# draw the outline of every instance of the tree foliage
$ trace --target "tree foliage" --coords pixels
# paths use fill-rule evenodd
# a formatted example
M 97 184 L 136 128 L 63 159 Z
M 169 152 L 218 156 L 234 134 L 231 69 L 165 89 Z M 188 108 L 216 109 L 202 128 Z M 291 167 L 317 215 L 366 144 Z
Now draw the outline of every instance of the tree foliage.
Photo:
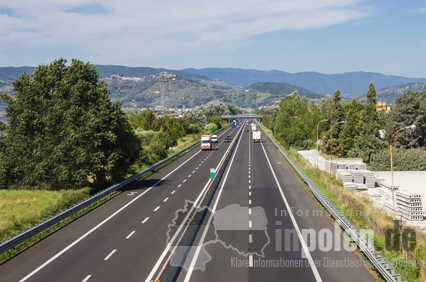
M 335 152 L 338 157 L 348 157 L 348 152 L 353 149 L 355 145 L 355 141 L 356 137 L 360 134 L 359 131 L 360 130 L 359 125 L 361 118 L 361 114 L 364 108 L 363 104 L 360 103 L 354 99 L 350 103 L 346 104 L 346 113 L 345 124 L 340 135 L 340 146 L 336 148 Z
M 155 120 L 155 116 L 153 112 L 150 110 L 145 110 L 140 113 L 130 112 L 128 116 L 128 119 L 131 126 L 135 129 L 140 128 L 144 130 L 151 130 L 153 127 L 153 121 Z
M 197 107 L 189 111 L 185 112 L 184 117 L 188 122 L 190 124 L 197 124 L 200 128 L 204 128 L 207 123 L 206 116 L 204 113 L 204 111 L 203 107 Z
M 48 65 L 39 65 L 30 77 L 26 72 L 13 82 L 14 98 L 9 97 L 10 101 L 6 109 L 8 125 L 1 144 L 2 154 L 0 178 L 3 185 L 29 186 L 58 189 L 63 188 L 75 188 L 87 185 L 90 180 L 98 184 L 104 183 L 109 179 L 118 180 L 125 176 L 138 155 L 139 143 L 118 103 L 111 104 L 106 84 L 98 79 L 98 73 L 93 65 L 74 59 L 70 66 L 66 66 L 66 60 L 60 58 Z
M 426 136 L 426 88 L 421 92 L 417 92 L 409 91 L 396 100 L 395 106 L 389 114 L 387 121 L 385 130 L 386 132 L 386 139 L 390 140 L 391 136 L 399 129 L 405 127 L 415 124 L 417 129 L 413 130 L 404 130 L 399 132 L 394 136 L 393 143 L 395 147 L 413 148 L 425 146 Z
M 309 108 L 306 98 L 302 98 L 295 92 L 281 99 L 279 104 L 279 108 L 274 126 L 274 132 L 285 144 L 285 146 L 294 146 L 302 148 L 308 148 L 313 136 L 311 134 L 314 121 L 312 117 L 312 113 Z
M 325 109 L 325 115 L 329 122 L 330 126 L 329 130 L 326 133 L 324 139 L 324 145 L 323 147 L 327 153 L 334 153 L 338 150 L 340 143 L 339 136 L 341 131 L 344 126 L 340 122 L 345 122 L 345 116 L 344 109 L 341 102 L 340 91 L 336 89 L 332 100 Z
M 228 115 L 230 114 L 229 107 L 225 104 L 219 101 L 209 101 L 204 107 L 204 115 L 210 117 L 212 117 L 216 115 Z

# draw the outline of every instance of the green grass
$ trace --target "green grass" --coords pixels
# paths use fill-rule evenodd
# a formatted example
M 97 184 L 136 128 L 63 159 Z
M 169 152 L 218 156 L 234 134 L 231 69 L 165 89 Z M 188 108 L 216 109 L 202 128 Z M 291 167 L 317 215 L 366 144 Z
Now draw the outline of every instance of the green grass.
M 83 188 L 76 190 L 62 190 L 58 191 L 38 190 L 0 190 L 0 240 L 3 241 L 32 226 L 39 223 L 65 209 L 83 200 L 89 196 L 90 188 Z
M 357 196 L 351 191 L 342 187 L 341 182 L 328 174 L 310 166 L 295 153 L 287 150 L 286 152 L 315 184 L 320 191 L 359 229 L 366 229 L 370 228 L 368 224 L 368 217 L 383 228 L 392 227 L 393 222 L 391 217 L 387 216 L 382 212 L 373 207 L 371 200 L 364 199 Z M 380 249 L 384 257 L 395 266 L 398 272 L 408 281 L 423 281 L 420 276 L 419 269 L 413 260 L 404 256 L 402 252 L 391 251 L 387 251 L 385 245 L 385 238 L 375 233 L 374 243 L 376 248 Z M 414 253 L 419 261 L 423 261 L 426 253 L 426 245 L 424 236 L 418 231 L 416 241 L 417 245 Z M 336 190 L 328 189 L 326 183 L 333 185 Z M 347 203 L 344 198 L 349 199 L 352 203 Z M 306 185 L 304 185 L 309 192 L 311 191 Z

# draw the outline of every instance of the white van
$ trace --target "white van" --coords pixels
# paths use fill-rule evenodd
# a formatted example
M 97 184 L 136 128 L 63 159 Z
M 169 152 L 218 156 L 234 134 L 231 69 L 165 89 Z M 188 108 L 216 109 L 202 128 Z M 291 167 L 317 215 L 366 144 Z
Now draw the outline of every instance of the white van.
M 216 143 L 218 142 L 218 138 L 217 135 L 211 135 L 211 142 Z

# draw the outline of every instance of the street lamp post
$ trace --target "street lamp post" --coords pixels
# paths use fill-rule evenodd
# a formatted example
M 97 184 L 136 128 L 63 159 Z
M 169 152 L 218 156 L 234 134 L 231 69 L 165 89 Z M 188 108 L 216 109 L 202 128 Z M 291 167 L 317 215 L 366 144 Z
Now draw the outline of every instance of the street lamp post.
M 393 133 L 390 139 L 389 145 L 390 153 L 391 174 L 391 185 L 392 197 L 393 211 L 393 215 L 394 219 L 396 218 L 395 199 L 394 177 L 393 170 L 393 164 L 392 145 L 393 139 L 397 132 L 398 132 L 405 129 L 413 129 L 413 131 L 416 127 L 415 123 L 414 125 L 413 123 L 412 125 L 400 128 Z
M 328 121 L 328 119 L 324 119 L 320 121 L 319 121 L 317 125 L 317 137 L 316 141 L 317 145 L 317 161 L 316 166 L 318 169 L 318 165 L 319 149 L 319 135 L 318 137 L 319 133 L 319 125 L 321 122 Z
M 345 123 L 345 121 L 341 121 L 336 123 L 331 127 L 330 134 L 330 175 L 332 172 L 332 134 L 334 126 L 338 125 L 336 124 L 341 124 Z

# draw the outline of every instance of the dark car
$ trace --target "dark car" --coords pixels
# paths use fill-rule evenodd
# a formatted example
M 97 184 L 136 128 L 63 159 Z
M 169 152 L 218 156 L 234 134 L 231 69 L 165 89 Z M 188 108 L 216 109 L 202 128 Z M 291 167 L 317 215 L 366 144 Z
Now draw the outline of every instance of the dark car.
M 232 139 L 231 135 L 229 135 L 225 137 L 224 142 L 230 142 Z

